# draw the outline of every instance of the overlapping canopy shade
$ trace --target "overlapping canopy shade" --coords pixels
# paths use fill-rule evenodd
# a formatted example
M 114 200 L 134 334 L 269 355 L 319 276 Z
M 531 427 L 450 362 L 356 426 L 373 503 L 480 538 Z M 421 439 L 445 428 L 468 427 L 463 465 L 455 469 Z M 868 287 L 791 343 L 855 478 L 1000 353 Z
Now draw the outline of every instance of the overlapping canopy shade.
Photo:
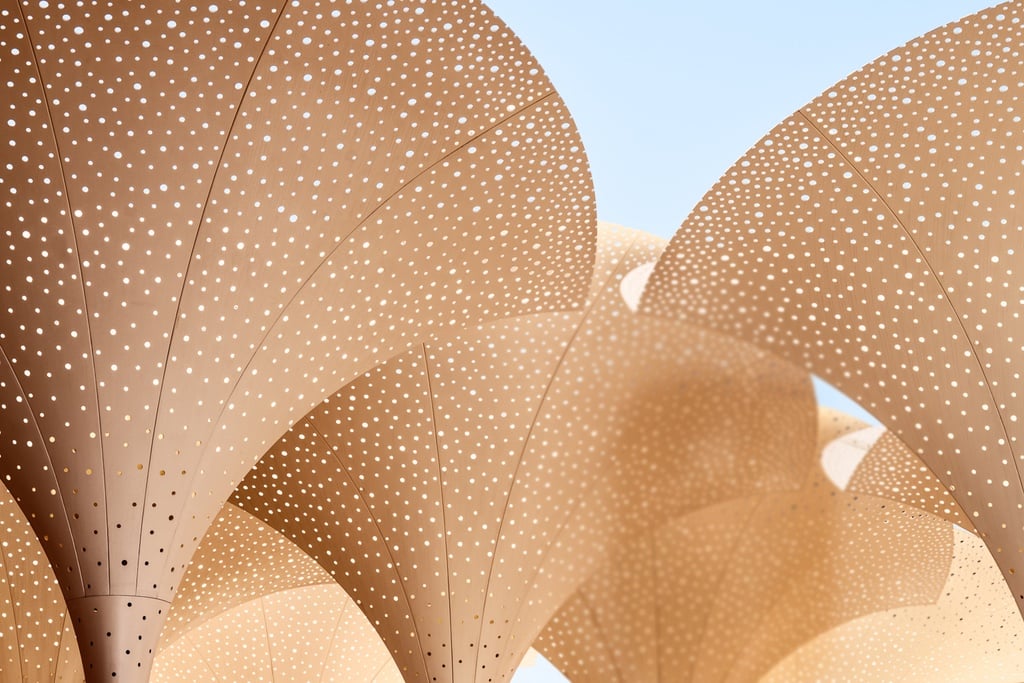
M 583 146 L 563 103 L 526 49 L 487 8 L 471 0 L 339 3 L 305 0 L 200 5 L 0 2 L 0 72 L 7 87 L 0 150 L 0 475 L 12 498 L 0 500 L 0 680 L 144 681 L 153 680 L 506 681 L 535 637 L 574 680 L 826 680 L 842 670 L 852 679 L 1020 680 L 1024 628 L 1015 605 L 1024 604 L 1020 399 L 1022 279 L 1015 265 L 1024 229 L 1017 196 L 1024 164 L 1020 133 L 1023 2 L 1006 3 L 910 42 L 843 81 L 768 133 L 708 194 L 671 242 L 597 222 Z M 858 398 L 891 432 L 815 407 L 806 367 Z
M 743 497 L 701 509 L 652 529 L 617 549 L 560 609 L 535 645 L 573 681 L 932 680 L 1012 680 L 1020 673 L 1022 628 L 1012 597 L 981 540 L 949 522 L 950 513 L 935 506 L 947 493 L 921 498 L 934 482 L 920 476 L 921 462 L 887 431 L 852 464 L 854 470 L 844 489 L 836 487 L 824 470 L 813 464 L 801 491 Z M 827 464 L 830 448 L 856 445 L 856 422 L 832 411 L 822 411 L 823 466 Z M 880 495 L 868 493 L 856 482 L 883 485 Z
M 382 639 L 344 591 L 316 561 L 283 536 L 245 512 L 228 503 L 200 545 L 179 590 L 165 625 L 151 680 L 161 682 L 245 680 L 277 683 L 310 681 L 383 683 L 403 680 Z
M 318 1 L 188 5 L 23 4 L 7 0 L 0 7 L 0 70 L 7 89 L 0 169 L 4 315 L 0 320 L 0 391 L 3 449 L 0 472 L 40 538 L 68 601 L 91 680 L 144 680 L 171 598 L 198 541 L 241 477 L 292 422 L 357 374 L 440 329 L 505 316 L 578 307 L 590 278 L 594 246 L 594 203 L 582 145 L 564 106 L 526 49 L 488 9 L 472 1 L 337 5 Z
M 675 235 L 650 280 L 641 305 L 644 311 L 706 326 L 750 340 L 814 371 L 849 394 L 911 446 L 948 489 L 995 556 L 1019 604 L 1024 605 L 1024 531 L 1019 518 L 1024 505 L 1022 480 L 1021 317 L 1022 272 L 1017 266 L 1024 228 L 1018 196 L 1024 164 L 1020 138 L 1022 3 L 1012 1 L 938 29 L 882 57 L 830 89 L 772 130 L 713 187 Z

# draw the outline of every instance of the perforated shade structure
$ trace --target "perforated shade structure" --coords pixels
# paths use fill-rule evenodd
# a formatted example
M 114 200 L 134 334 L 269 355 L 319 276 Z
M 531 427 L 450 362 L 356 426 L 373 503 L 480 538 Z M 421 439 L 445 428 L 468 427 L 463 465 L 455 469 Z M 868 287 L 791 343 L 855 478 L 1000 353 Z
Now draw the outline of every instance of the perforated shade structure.
M 202 541 L 179 588 L 164 629 L 151 677 L 154 682 L 243 680 L 279 683 L 401 681 L 401 675 L 377 632 L 342 589 L 316 561 L 275 530 L 229 503 Z
M 736 499 L 692 512 L 644 532 L 616 550 L 562 606 L 535 644 L 571 681 L 756 681 L 816 638 L 870 614 L 895 614 L 920 608 L 919 617 L 946 602 L 945 611 L 980 611 L 1012 629 L 986 655 L 986 663 L 1009 672 L 1018 655 L 999 653 L 1023 627 L 1009 624 L 1000 609 L 1015 611 L 1008 589 L 1000 580 L 995 592 L 982 580 L 977 592 L 951 600 L 943 588 L 963 572 L 967 563 L 952 566 L 955 527 L 939 516 L 936 501 L 948 497 L 940 483 L 921 476 L 922 463 L 891 432 L 866 436 L 866 425 L 833 410 L 819 409 L 819 442 L 825 442 L 820 465 L 812 464 L 801 492 L 772 493 Z M 830 450 L 854 452 L 857 445 L 865 447 L 840 487 L 826 474 Z M 799 671 L 799 664 L 784 666 L 800 680 L 843 680 L 844 671 L 823 658 L 812 666 L 818 679 Z M 957 629 L 944 635 L 931 628 L 927 649 L 956 647 L 961 637 L 984 639 Z M 904 680 L 859 664 L 869 680 Z M 871 659 L 869 646 L 853 641 L 849 655 Z M 942 493 L 922 498 L 935 483 Z M 881 495 L 866 493 L 873 484 Z
M 749 151 L 703 199 L 672 240 L 649 281 L 641 306 L 642 311 L 704 325 L 760 345 L 814 371 L 855 399 L 915 450 L 951 493 L 993 553 L 1020 605 L 1024 603 L 1024 535 L 1019 511 L 1024 508 L 1021 395 L 1024 272 L 1017 265 L 1024 227 L 1019 197 L 1024 150 L 1021 144 L 1022 3 L 1014 1 L 974 15 L 913 40 L 858 71 L 785 120 Z
M 0 683 L 21 683 L 25 681 L 77 683 L 83 679 L 82 667 L 75 636 L 59 586 L 42 548 L 25 516 L 6 489 L 0 486 Z
M 226 504 L 198 547 L 175 598 L 161 637 L 151 679 L 156 682 L 245 680 L 272 683 L 317 681 L 368 682 L 401 681 L 401 676 L 381 638 L 343 590 L 316 561 L 275 530 L 231 504 Z
M 89 680 L 145 680 L 168 603 L 199 538 L 244 473 L 293 422 L 348 380 L 434 331 L 481 320 L 579 306 L 590 278 L 595 237 L 592 190 L 582 146 L 563 104 L 526 49 L 487 8 L 470 1 L 336 4 L 314 0 L 188 5 L 22 4 L 8 0 L 0 4 L 0 69 L 5 90 L 0 162 L 3 315 L 0 319 L 1 475 L 42 540 L 72 613 Z
M 951 522 L 968 531 L 974 531 L 974 527 L 950 493 L 923 463 L 900 439 L 887 430 L 877 438 L 857 466 L 845 489 L 851 492 L 868 494 L 891 499 L 900 503 L 916 507 Z
M 950 573 L 954 539 L 952 525 L 935 516 L 885 498 L 835 489 L 815 464 L 802 491 L 742 497 L 701 509 L 643 533 L 619 547 L 558 611 L 534 645 L 574 682 L 755 681 L 810 639 L 854 618 L 884 610 L 935 604 Z M 878 674 L 873 680 L 902 680 Z M 841 668 L 829 672 L 842 680 Z
M 251 515 L 230 504 L 226 504 L 198 547 L 179 587 L 160 637 L 158 652 L 166 650 L 185 634 L 225 612 L 268 595 L 305 587 L 333 583 L 333 579 L 314 559 L 278 532 Z M 313 612 L 320 604 L 312 604 L 307 607 Z
M 847 622 L 816 637 L 776 664 L 761 680 L 767 683 L 804 683 L 830 681 L 848 681 L 852 683 L 871 683 L 882 680 L 922 683 L 941 681 L 952 683 L 973 683 L 981 680 L 996 683 L 1017 683 L 1024 670 L 1024 626 L 1014 600 L 992 557 L 981 539 L 956 528 L 954 557 L 949 576 L 936 604 L 883 610 Z
M 798 489 L 815 451 L 816 418 L 810 376 L 759 351 L 674 322 L 636 315 L 623 297 L 635 271 L 654 261 L 664 241 L 613 226 L 603 226 L 590 298 L 582 312 L 520 316 L 434 340 L 394 357 L 340 390 L 303 419 L 269 451 L 230 500 L 280 530 L 317 559 L 348 592 L 378 630 L 407 681 L 505 681 L 550 615 L 613 545 L 636 530 L 714 501 L 760 491 Z
M 268 683 L 400 683 L 402 679 L 387 649 L 376 632 L 340 586 L 332 582 L 275 592 L 233 608 L 183 634 L 179 640 L 158 655 L 153 670 L 152 683 L 217 683 L 228 680 Z

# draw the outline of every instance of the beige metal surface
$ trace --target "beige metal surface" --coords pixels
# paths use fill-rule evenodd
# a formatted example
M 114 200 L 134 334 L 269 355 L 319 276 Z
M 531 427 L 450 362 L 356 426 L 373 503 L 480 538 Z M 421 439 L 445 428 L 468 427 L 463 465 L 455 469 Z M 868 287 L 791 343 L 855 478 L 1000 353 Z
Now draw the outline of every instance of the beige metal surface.
M 473 1 L 337 5 L 324 1 L 180 4 L 24 3 L 0 2 L 0 74 L 5 85 L 0 161 L 3 314 L 0 318 L 1 473 L 44 544 L 75 618 L 91 680 L 143 680 L 168 603 L 199 539 L 241 477 L 291 423 L 360 372 L 441 329 L 499 317 L 579 306 L 591 272 L 594 244 L 593 191 L 581 143 L 563 104 L 527 50 L 487 8 Z
M 557 613 L 535 644 L 538 649 L 574 682 L 754 681 L 802 643 L 840 623 L 883 608 L 934 603 L 947 579 L 953 550 L 952 526 L 936 517 L 879 497 L 835 491 L 821 475 L 810 478 L 805 490 L 741 498 L 694 512 L 637 537 L 614 553 Z
M 966 530 L 974 531 L 974 527 L 949 492 L 924 464 L 900 439 L 890 432 L 885 432 L 875 443 L 858 466 L 849 482 L 848 491 L 866 493 L 894 500 L 907 505 L 911 505 L 954 523 Z
M 903 683 L 976 683 L 980 681 L 995 683 L 1019 683 L 1024 666 L 1024 626 L 1014 600 L 989 552 L 981 540 L 962 530 L 957 530 L 954 558 L 949 577 L 935 605 L 899 608 L 873 613 L 848 622 L 820 635 L 779 662 L 762 680 L 766 683 L 872 683 L 879 681 L 899 681 Z
M 22 683 L 26 681 L 54 683 L 60 682 L 77 683 L 84 678 L 77 644 L 67 616 L 67 609 L 57 581 L 41 546 L 25 516 L 6 489 L 0 486 L 0 683 Z
M 645 312 L 692 321 L 751 341 L 806 366 L 854 398 L 910 446 L 947 487 L 992 551 L 1020 605 L 1024 606 L 1024 535 L 1020 519 L 1024 496 L 1021 480 L 1023 418 L 1020 392 L 1024 327 L 1020 311 L 1024 272 L 1017 265 L 1024 227 L 1018 198 L 1024 166 L 1018 111 L 1024 105 L 1021 79 L 1024 3 L 1017 1 L 987 10 L 918 38 L 861 69 L 780 124 L 746 154 L 704 198 L 673 239 L 647 285 L 641 307 Z
M 386 647 L 372 626 L 339 586 L 334 582 L 274 592 L 234 607 L 189 630 L 157 656 L 152 675 L 152 683 L 221 683 L 225 681 L 245 681 L 255 683 L 370 683 L 399 682 L 401 678 Z
M 166 648 L 191 629 L 227 610 L 269 594 L 291 589 L 333 582 L 330 575 L 311 557 L 282 535 L 251 515 L 227 503 L 197 549 L 176 594 L 161 635 L 158 652 Z
M 817 425 L 810 377 L 764 353 L 684 325 L 632 313 L 619 291 L 624 276 L 656 257 L 664 242 L 641 234 L 604 225 L 590 298 L 583 312 L 520 316 L 433 341 L 393 358 L 342 389 L 303 419 L 266 455 L 239 488 L 231 501 L 282 531 L 313 556 L 344 586 L 379 630 L 408 681 L 505 681 L 548 617 L 611 546 L 634 531 L 717 501 L 757 492 L 799 488 L 814 451 Z

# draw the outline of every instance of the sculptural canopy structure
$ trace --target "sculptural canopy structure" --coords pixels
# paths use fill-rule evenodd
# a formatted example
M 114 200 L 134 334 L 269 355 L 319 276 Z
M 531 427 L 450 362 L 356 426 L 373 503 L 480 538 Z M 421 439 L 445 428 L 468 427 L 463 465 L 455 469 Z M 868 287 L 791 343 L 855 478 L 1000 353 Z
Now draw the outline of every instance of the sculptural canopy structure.
M 590 277 L 595 239 L 592 190 L 581 143 L 560 99 L 527 51 L 491 12 L 474 1 L 336 4 L 314 0 L 188 5 L 71 3 L 30 5 L 6 0 L 0 6 L 0 69 L 6 89 L 0 156 L 3 315 L 0 319 L 0 473 L 41 540 L 68 602 L 90 680 L 144 680 L 168 603 L 199 539 L 241 477 L 288 426 L 341 384 L 439 328 L 580 304 Z
M 1024 146 L 1021 141 L 1024 4 L 1012 1 L 938 29 L 878 59 L 830 89 L 772 130 L 710 190 L 670 243 L 645 289 L 642 311 L 679 318 L 749 340 L 809 368 L 853 397 L 911 446 L 948 489 L 993 553 L 1020 607 L 1024 608 L 1024 532 L 1019 513 L 1024 508 L 1021 371 L 1024 366 L 1023 271 L 1017 266 L 1024 223 L 1019 191 L 1024 174 Z
M 665 242 L 638 232 L 603 224 L 599 235 L 598 258 L 586 305 L 579 311 L 521 316 L 447 334 L 388 360 L 330 396 L 281 438 L 239 486 L 231 502 L 281 531 L 314 557 L 345 588 L 376 627 L 408 682 L 508 681 L 523 654 L 557 608 L 616 545 L 656 524 L 709 503 L 758 492 L 798 490 L 815 453 L 816 413 L 809 375 L 761 350 L 676 322 L 635 315 L 622 295 L 630 274 L 654 261 Z

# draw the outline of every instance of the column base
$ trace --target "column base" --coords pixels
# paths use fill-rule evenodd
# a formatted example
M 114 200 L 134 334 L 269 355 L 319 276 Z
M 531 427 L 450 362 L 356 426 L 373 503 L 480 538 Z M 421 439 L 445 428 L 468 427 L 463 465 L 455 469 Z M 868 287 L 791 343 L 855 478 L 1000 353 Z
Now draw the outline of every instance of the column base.
M 131 596 L 87 596 L 66 601 L 81 653 L 87 683 L 111 682 L 120 683 L 146 683 L 149 679 L 159 637 L 169 609 L 169 603 L 158 598 Z

